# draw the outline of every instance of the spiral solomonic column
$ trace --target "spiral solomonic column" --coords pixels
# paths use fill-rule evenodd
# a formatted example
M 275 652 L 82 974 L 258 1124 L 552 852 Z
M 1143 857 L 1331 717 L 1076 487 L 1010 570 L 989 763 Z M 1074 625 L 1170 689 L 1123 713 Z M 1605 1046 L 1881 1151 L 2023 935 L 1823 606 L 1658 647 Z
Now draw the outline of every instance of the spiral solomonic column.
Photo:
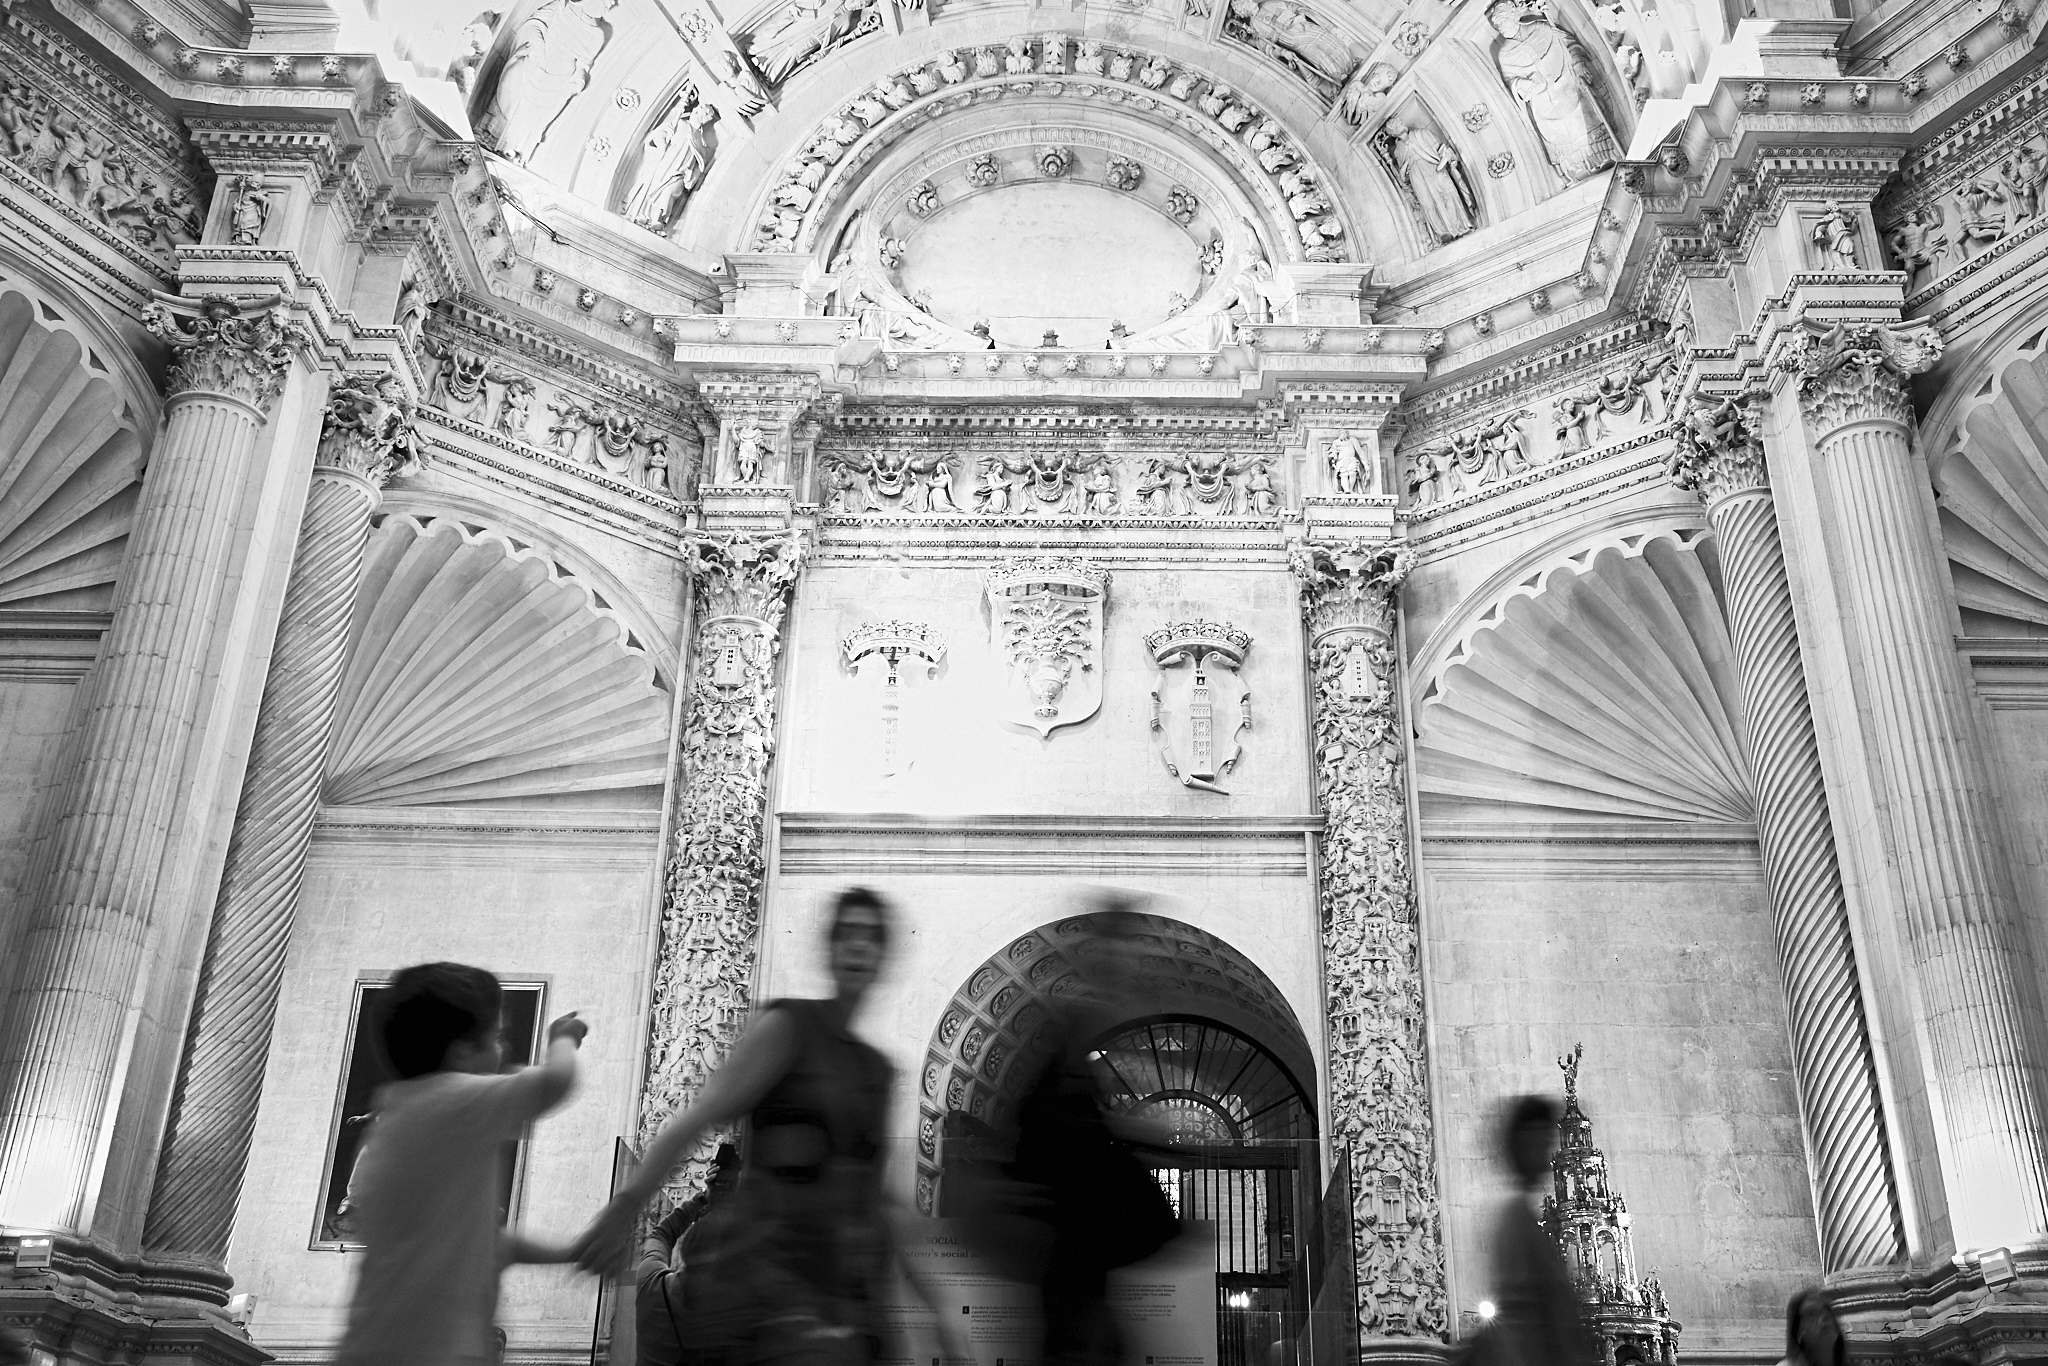
M 695 1095 L 732 1047 L 750 1014 L 765 885 L 769 770 L 777 734 L 776 670 L 785 615 L 808 550 L 801 532 L 692 535 L 687 552 L 694 620 L 677 787 L 682 794 L 665 884 L 639 1132 L 643 1144 Z M 723 1135 L 715 1134 L 684 1165 L 678 1184 L 701 1188 L 711 1150 Z
M 144 1244 L 151 1254 L 223 1265 L 252 1136 L 306 852 L 310 841 L 372 516 L 388 480 L 418 470 L 421 447 L 409 402 L 395 375 L 345 377 L 331 391 L 211 926 L 145 1229 Z
M 164 428 L 152 452 L 105 643 L 74 714 L 76 762 L 51 797 L 53 816 L 27 880 L 12 990 L 0 1015 L 0 1224 L 89 1232 L 100 1171 L 126 1064 L 126 1040 L 152 946 L 181 927 L 158 925 L 158 877 L 181 803 L 183 759 L 209 679 L 217 624 L 229 603 L 238 529 L 232 513 L 250 478 L 259 433 L 284 386 L 302 337 L 273 307 L 246 311 L 223 297 L 149 307 L 144 323 L 173 350 Z
M 1319 848 L 1330 1129 L 1334 1146 L 1349 1152 L 1357 1305 L 1362 1336 L 1383 1339 L 1442 1339 L 1448 1328 L 1445 1259 L 1427 1066 L 1425 1009 L 1396 638 L 1396 599 L 1413 554 L 1397 543 L 1356 540 L 1343 543 L 1303 542 L 1290 551 L 1309 641 L 1318 796 L 1326 824 Z
M 1857 676 L 1864 732 L 1880 776 L 1890 856 L 1918 981 L 1943 1140 L 1941 1156 L 1955 1242 L 1961 1249 L 1981 1249 L 2048 1232 L 2048 1107 L 2044 1095 L 2041 991 L 2010 871 L 2002 859 L 1999 821 L 1953 632 L 1944 559 L 1928 514 L 1927 472 L 1911 446 L 1912 407 L 1906 380 L 1932 367 L 1942 354 L 1942 338 L 1925 322 L 1802 324 L 1780 354 L 1781 367 L 1797 375 L 1797 401 L 1835 512 L 1832 553 Z
M 1776 928 L 1825 1269 L 1831 1271 L 1895 1261 L 1906 1252 L 1876 1067 L 1865 1019 L 1847 906 L 1796 627 L 1791 591 L 1763 447 L 1746 397 L 1696 399 L 1678 439 L 1671 471 L 1675 483 L 1700 494 L 1720 545 L 1730 621 L 1741 676 L 1747 749 L 1758 812 L 1759 838 Z

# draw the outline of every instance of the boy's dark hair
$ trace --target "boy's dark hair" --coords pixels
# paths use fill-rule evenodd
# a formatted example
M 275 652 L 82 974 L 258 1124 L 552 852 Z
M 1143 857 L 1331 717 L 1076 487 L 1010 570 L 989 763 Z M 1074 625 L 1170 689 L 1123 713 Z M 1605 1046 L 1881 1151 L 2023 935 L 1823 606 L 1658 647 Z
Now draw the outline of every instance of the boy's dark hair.
M 499 1024 L 503 991 L 494 975 L 483 969 L 451 962 L 436 962 L 405 968 L 392 979 L 384 1007 L 381 1035 L 390 1064 L 400 1079 L 409 1079 L 441 1070 L 449 1046 L 459 1041 L 474 1040 Z
M 865 887 L 854 886 L 843 890 L 834 898 L 829 939 L 836 942 L 840 936 L 847 913 L 852 910 L 863 909 L 872 911 L 879 924 L 879 937 L 886 946 L 893 917 L 893 910 L 889 903 L 877 893 Z
M 1824 1292 L 1820 1288 L 1809 1287 L 1797 1291 L 1790 1297 L 1787 1308 L 1787 1358 L 1793 1360 L 1807 1360 L 1801 1334 L 1801 1320 L 1804 1308 L 1810 1302 L 1816 1302 L 1833 1318 L 1833 1308 Z M 1844 1337 L 1838 1331 L 1831 1361 L 1823 1362 L 1808 1361 L 1808 1366 L 1845 1366 L 1847 1349 Z

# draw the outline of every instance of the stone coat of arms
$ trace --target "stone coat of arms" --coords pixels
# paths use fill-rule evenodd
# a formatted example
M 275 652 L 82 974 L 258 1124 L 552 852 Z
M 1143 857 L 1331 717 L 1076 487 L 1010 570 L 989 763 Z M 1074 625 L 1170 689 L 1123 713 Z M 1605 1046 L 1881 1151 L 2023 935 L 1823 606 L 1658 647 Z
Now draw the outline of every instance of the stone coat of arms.
M 1229 775 L 1241 752 L 1238 735 L 1251 725 L 1250 690 L 1239 673 L 1252 642 L 1249 634 L 1226 623 L 1199 621 L 1170 623 L 1144 637 L 1160 675 L 1153 691 L 1152 732 L 1168 771 L 1186 786 L 1227 795 L 1217 780 Z
M 1043 738 L 1056 728 L 1084 721 L 1098 712 L 1102 698 L 1101 663 L 1108 570 L 1072 557 L 1024 557 L 1003 561 L 985 573 L 993 646 L 1007 662 L 1009 675 L 1002 713 L 1006 721 L 1035 729 Z

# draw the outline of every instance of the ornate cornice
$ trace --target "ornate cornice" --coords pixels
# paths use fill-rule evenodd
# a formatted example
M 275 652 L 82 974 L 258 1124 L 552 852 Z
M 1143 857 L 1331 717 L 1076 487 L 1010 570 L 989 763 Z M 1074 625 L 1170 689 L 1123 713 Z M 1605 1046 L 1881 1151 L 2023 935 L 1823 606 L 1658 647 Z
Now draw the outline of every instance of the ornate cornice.
M 1710 506 L 1734 494 L 1769 488 L 1765 453 L 1752 403 L 1759 395 L 1747 392 L 1731 396 L 1695 394 L 1674 434 L 1673 452 L 1667 468 L 1671 478 L 1679 487 L 1696 493 Z
M 1789 333 L 1777 358 L 1778 367 L 1798 377 L 1798 397 L 1802 413 L 1818 440 L 1847 424 L 1866 420 L 1909 424 L 1914 416 L 1907 381 L 1933 367 L 1943 355 L 1944 341 L 1939 331 L 1925 321 L 1816 323 L 1802 317 L 1796 331 Z
M 1313 639 L 1338 631 L 1357 630 L 1392 637 L 1398 591 L 1414 564 L 1414 551 L 1403 542 L 1356 538 L 1340 542 L 1300 541 L 1289 548 L 1289 566 L 1299 585 L 1301 611 Z
M 295 352 L 311 347 L 311 338 L 298 322 L 283 317 L 275 299 L 246 306 L 221 295 L 207 295 L 197 302 L 176 296 L 161 295 L 142 311 L 143 327 L 171 347 L 175 358 L 166 381 L 167 399 L 189 394 L 218 395 L 241 401 L 266 416 L 285 383 Z
M 380 375 L 348 375 L 336 382 L 330 393 L 315 458 L 315 468 L 337 469 L 361 477 L 378 489 L 393 479 L 417 474 L 425 462 L 427 445 L 414 423 L 414 406 L 397 375 L 387 373 Z
M 809 540 L 802 532 L 792 531 L 770 535 L 694 533 L 688 537 L 688 568 L 694 583 L 700 612 L 707 618 L 740 617 L 763 622 L 772 632 L 779 631 L 789 598 L 808 556 Z

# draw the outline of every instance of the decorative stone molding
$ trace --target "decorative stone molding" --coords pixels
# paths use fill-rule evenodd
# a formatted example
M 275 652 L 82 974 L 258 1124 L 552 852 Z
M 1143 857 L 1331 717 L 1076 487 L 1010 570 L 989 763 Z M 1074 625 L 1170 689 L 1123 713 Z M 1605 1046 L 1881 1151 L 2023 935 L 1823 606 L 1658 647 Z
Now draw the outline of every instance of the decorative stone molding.
M 689 558 L 696 623 L 681 751 L 681 798 L 675 848 L 666 877 L 659 954 L 654 975 L 647 1075 L 639 1123 L 642 1143 L 695 1096 L 735 1042 L 751 1010 L 764 886 L 768 771 L 776 740 L 776 668 L 785 613 L 809 548 L 800 533 L 765 535 L 691 535 Z M 684 1167 L 681 1185 L 700 1185 L 719 1135 L 711 1135 Z
M 393 479 L 417 474 L 424 465 L 427 445 L 413 422 L 414 406 L 396 375 L 347 375 L 331 389 L 315 459 L 316 468 L 338 469 L 363 478 L 379 489 Z
M 1746 393 L 1729 396 L 1695 394 L 1675 432 L 1673 450 L 1668 469 L 1676 486 L 1697 493 L 1710 509 L 1725 499 L 1741 493 L 1767 490 L 1770 485 L 1754 402 L 1760 395 Z
M 1908 425 L 1914 416 L 1907 381 L 1937 364 L 1945 348 L 1941 333 L 1925 321 L 1862 323 L 1840 322 L 1825 327 L 1803 319 L 1800 330 L 1790 337 L 1778 361 L 1781 368 L 1798 376 L 1798 397 L 1802 413 L 1818 439 L 1854 421 L 1882 421 Z
M 1331 1148 L 1350 1151 L 1359 1328 L 1371 1336 L 1441 1338 L 1448 1328 L 1441 1206 L 1435 1168 L 1433 1122 L 1426 1070 L 1425 1018 L 1397 669 L 1396 596 L 1414 561 L 1413 551 L 1397 543 L 1359 539 L 1337 543 L 1297 542 L 1289 551 L 1308 632 L 1318 793 L 1327 825 L 1319 850 Z
M 246 403 L 266 418 L 288 375 L 295 351 L 311 345 L 309 336 L 297 323 L 282 317 L 273 302 L 248 307 L 221 295 L 208 295 L 197 302 L 163 294 L 141 311 L 143 327 L 171 347 L 175 358 L 166 382 L 167 400 L 194 394 L 222 395 Z
M 794 466 L 799 428 L 822 392 L 818 378 L 812 374 L 715 372 L 698 375 L 698 391 L 706 407 L 719 419 L 717 450 L 706 453 L 706 483 L 792 485 L 800 473 Z
M 1109 570 L 1073 557 L 1039 556 L 1005 560 L 985 573 L 985 589 L 990 608 L 992 643 L 1009 664 L 1011 704 L 1005 719 L 1035 729 L 1045 738 L 1057 727 L 1085 721 L 1099 709 L 1103 683 L 1100 667 Z
M 1199 620 L 1167 624 L 1143 637 L 1161 676 L 1152 693 L 1151 730 L 1169 773 L 1186 786 L 1228 795 L 1215 781 L 1230 774 L 1240 754 L 1238 735 L 1252 726 L 1249 688 L 1238 674 L 1253 642 L 1249 634 L 1229 624 Z

